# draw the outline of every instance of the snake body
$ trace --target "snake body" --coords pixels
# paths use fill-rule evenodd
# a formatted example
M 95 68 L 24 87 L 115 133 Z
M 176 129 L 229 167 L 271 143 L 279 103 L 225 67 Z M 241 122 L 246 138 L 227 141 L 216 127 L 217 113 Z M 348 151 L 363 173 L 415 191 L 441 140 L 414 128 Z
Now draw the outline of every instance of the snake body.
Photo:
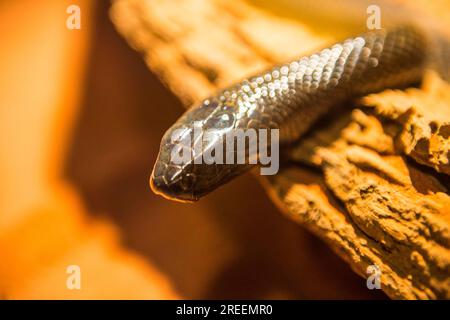
M 276 67 L 244 80 L 221 91 L 188 110 L 166 133 L 162 140 L 158 157 L 151 176 L 150 183 L 153 190 L 167 198 L 180 201 L 194 201 L 251 168 L 252 164 L 213 164 L 197 163 L 193 160 L 179 165 L 171 163 L 171 154 L 177 142 L 172 139 L 175 132 L 184 136 L 193 134 L 195 125 L 204 131 L 215 130 L 217 141 L 228 132 L 239 129 L 279 129 L 279 140 L 282 147 L 298 140 L 313 123 L 327 112 L 335 105 L 356 97 L 394 87 L 403 87 L 420 81 L 426 68 L 432 64 L 439 65 L 440 70 L 447 65 L 447 57 L 442 42 L 433 41 L 430 35 L 415 27 L 406 25 L 387 30 L 375 30 L 333 45 L 316 53 Z M 216 142 L 210 141 L 208 148 Z M 201 156 L 202 150 L 195 156 Z

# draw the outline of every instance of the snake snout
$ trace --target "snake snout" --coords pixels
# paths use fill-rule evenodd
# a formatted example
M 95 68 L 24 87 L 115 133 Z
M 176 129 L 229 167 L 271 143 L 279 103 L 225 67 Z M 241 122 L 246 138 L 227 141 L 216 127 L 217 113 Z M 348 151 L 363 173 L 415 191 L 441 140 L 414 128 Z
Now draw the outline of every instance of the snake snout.
M 157 171 L 156 166 L 151 176 L 150 181 L 150 186 L 154 193 L 161 195 L 166 198 L 172 200 L 183 202 L 193 202 L 198 200 L 194 195 L 193 191 L 194 189 L 194 180 L 188 175 L 184 176 L 179 179 L 172 179 L 172 177 L 168 176 L 168 171 L 162 173 Z

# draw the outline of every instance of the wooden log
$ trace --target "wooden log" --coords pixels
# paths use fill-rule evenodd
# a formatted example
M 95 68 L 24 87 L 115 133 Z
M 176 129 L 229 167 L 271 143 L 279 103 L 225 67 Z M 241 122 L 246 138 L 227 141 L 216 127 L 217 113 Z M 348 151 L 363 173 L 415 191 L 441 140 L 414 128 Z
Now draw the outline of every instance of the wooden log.
M 292 162 L 283 166 L 282 171 L 276 176 L 261 179 L 271 197 L 286 214 L 325 241 L 361 276 L 368 277 L 367 271 L 380 270 L 381 287 L 390 297 L 400 299 L 421 299 L 450 298 L 450 236 L 449 155 L 450 91 L 448 85 L 431 73 L 425 78 L 422 88 L 403 91 L 388 91 L 366 97 L 356 104 L 347 106 L 347 112 L 337 112 L 320 121 L 299 143 L 291 152 Z M 175 94 L 188 106 L 211 94 L 217 89 L 276 63 L 287 60 L 337 39 L 343 30 L 319 32 L 306 22 L 293 19 L 283 13 L 268 11 L 243 1 L 201 0 L 160 1 L 156 0 L 115 0 L 112 7 L 111 16 L 118 29 L 134 48 L 142 52 L 148 65 Z M 416 4 L 431 14 L 441 11 L 445 3 L 440 2 L 432 7 L 421 1 Z

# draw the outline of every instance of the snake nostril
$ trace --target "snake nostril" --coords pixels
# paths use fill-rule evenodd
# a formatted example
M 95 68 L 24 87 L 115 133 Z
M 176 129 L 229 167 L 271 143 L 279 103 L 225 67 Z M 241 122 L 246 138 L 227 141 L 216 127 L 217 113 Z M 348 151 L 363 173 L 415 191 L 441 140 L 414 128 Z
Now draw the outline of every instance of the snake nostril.
M 166 167 L 164 174 L 165 180 L 169 183 L 173 183 L 180 179 L 180 175 L 182 171 L 182 170 L 180 167 L 172 165 L 170 165 Z
M 195 176 L 191 174 L 187 174 L 181 179 L 180 184 L 181 188 L 185 191 L 193 192 L 194 190 L 195 180 L 196 182 Z

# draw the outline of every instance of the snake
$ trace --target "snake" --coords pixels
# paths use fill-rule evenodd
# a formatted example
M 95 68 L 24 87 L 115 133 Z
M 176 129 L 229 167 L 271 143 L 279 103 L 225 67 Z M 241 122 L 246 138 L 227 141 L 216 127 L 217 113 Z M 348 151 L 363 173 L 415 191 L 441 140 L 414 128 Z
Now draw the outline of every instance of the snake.
M 172 163 L 171 156 L 179 142 L 173 135 L 193 136 L 195 129 L 205 132 L 210 129 L 216 132 L 216 141 L 222 141 L 226 134 L 239 129 L 245 130 L 251 128 L 255 129 L 278 130 L 280 148 L 287 148 L 300 139 L 317 120 L 333 110 L 334 106 L 359 97 L 391 88 L 401 88 L 420 83 L 426 69 L 433 68 L 444 77 L 448 77 L 450 45 L 445 38 L 413 25 L 404 24 L 385 29 L 372 30 L 334 44 L 316 52 L 274 67 L 235 83 L 200 102 L 189 109 L 167 130 L 162 139 L 157 159 L 150 178 L 151 190 L 167 199 L 184 202 L 193 202 L 249 170 L 257 164 L 216 163 L 208 164 L 195 161 L 195 156 L 200 156 L 216 142 L 212 141 L 201 149 L 196 149 L 197 153 L 191 160 L 181 164 Z M 256 156 L 254 150 L 246 150 L 246 159 Z M 224 150 L 231 153 L 237 150 Z

